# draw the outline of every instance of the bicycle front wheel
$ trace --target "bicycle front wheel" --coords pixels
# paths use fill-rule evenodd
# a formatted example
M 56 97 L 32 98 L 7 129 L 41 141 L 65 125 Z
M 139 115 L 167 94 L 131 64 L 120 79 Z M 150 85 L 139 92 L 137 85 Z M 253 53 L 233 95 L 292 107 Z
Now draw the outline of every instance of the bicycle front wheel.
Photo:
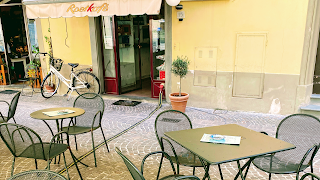
M 44 79 L 41 85 L 41 93 L 44 98 L 49 98 L 53 96 L 57 91 L 59 87 L 60 81 L 60 80 L 55 74 L 51 73 L 49 73 Z
M 75 89 L 76 92 L 80 95 L 84 93 L 90 92 L 91 93 L 95 93 L 99 94 L 100 92 L 100 86 L 99 79 L 93 74 L 89 72 L 83 71 L 81 72 L 79 72 L 73 79 L 73 85 Z

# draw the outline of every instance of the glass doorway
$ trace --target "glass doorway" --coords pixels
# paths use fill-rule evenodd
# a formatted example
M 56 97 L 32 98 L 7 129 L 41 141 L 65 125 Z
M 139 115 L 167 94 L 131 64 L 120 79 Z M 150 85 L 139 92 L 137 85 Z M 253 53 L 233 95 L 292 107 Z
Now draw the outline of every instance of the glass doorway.
M 130 16 L 118 17 L 117 25 L 118 29 L 119 49 L 120 64 L 121 84 L 121 94 L 132 96 L 141 96 L 150 97 L 151 91 L 150 66 L 150 45 L 149 22 L 149 17 L 146 15 L 138 15 L 134 16 Z M 132 37 L 133 41 L 130 41 Z M 129 59 L 130 63 L 127 63 Z M 126 43 L 129 42 L 129 44 Z
M 123 94 L 123 93 L 139 89 L 141 89 L 142 85 L 141 80 L 141 54 L 140 49 L 141 47 L 139 34 L 140 36 L 139 27 L 140 20 L 139 16 L 122 16 L 120 17 L 116 17 L 116 24 L 118 44 L 118 50 L 120 71 L 120 80 L 121 84 L 120 93 Z
M 164 37 L 165 33 L 164 25 L 164 21 L 163 17 L 143 15 L 128 15 L 130 16 L 110 17 L 103 17 L 103 34 L 104 80 L 106 93 L 111 94 L 121 94 L 129 96 L 151 97 L 156 98 L 158 97 L 160 89 L 160 84 L 165 82 L 164 72 L 164 65 L 165 43 Z
M 150 97 L 151 95 L 150 61 L 150 44 L 149 23 L 149 19 L 147 15 L 134 16 L 130 15 L 129 16 L 111 17 L 104 17 L 103 23 L 104 43 L 104 61 L 106 93 L 111 94 L 120 94 Z

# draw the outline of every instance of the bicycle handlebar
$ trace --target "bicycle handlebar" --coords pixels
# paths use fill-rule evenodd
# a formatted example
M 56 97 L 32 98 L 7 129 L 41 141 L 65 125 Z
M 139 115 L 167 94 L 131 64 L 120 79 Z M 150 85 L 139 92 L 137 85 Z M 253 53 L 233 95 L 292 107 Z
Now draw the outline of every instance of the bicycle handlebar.
M 50 58 L 50 62 L 54 60 L 53 55 L 52 57 L 49 53 L 45 52 L 39 52 L 39 54 L 45 55 L 43 56 L 49 55 Z
M 39 52 L 39 54 L 45 55 L 43 56 L 49 55 L 50 59 L 54 59 L 53 56 L 52 57 L 49 53 L 45 52 Z

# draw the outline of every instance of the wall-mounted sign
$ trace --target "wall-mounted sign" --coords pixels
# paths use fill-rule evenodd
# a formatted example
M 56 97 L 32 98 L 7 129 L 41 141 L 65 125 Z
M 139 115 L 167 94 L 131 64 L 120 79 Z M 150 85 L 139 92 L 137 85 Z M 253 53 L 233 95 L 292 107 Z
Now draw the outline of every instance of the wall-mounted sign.
M 182 19 L 185 18 L 185 12 L 183 11 L 178 11 L 177 13 L 177 17 L 178 19 Z
M 113 49 L 113 41 L 112 34 L 113 36 L 112 31 L 112 24 L 111 17 L 103 17 L 103 29 L 104 39 L 105 49 Z

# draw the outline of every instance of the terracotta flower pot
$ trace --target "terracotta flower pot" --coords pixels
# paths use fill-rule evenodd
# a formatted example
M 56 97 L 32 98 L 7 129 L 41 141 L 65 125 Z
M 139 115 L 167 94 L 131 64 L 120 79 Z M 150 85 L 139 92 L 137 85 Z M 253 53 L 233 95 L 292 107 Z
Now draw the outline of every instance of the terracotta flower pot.
M 55 88 L 54 84 L 53 86 L 45 85 L 46 90 L 49 92 L 54 92 Z
M 183 112 L 185 112 L 186 107 L 188 98 L 189 98 L 189 94 L 187 93 L 181 93 L 181 96 L 179 96 L 179 93 L 171 93 L 169 96 L 171 102 L 172 108 L 172 109 L 177 110 Z

